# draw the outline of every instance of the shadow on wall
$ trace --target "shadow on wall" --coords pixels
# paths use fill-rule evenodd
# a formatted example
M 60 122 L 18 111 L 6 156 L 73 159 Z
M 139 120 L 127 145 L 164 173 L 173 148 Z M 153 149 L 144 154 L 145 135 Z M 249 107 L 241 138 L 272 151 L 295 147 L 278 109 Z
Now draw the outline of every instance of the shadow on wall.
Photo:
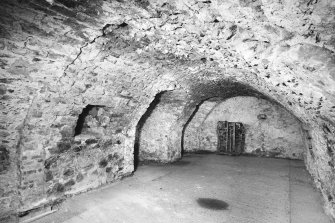
M 196 105 L 195 109 L 188 120 L 187 121 L 182 130 L 181 143 L 181 152 L 183 156 L 185 152 L 184 144 L 185 132 L 189 124 L 192 120 L 198 111 L 200 107 L 204 101 L 200 102 L 200 103 Z
M 136 171 L 137 168 L 139 164 L 140 158 L 140 151 L 141 143 L 140 145 L 141 133 L 143 127 L 147 120 L 153 112 L 154 110 L 160 102 L 162 95 L 168 91 L 162 91 L 156 95 L 153 101 L 152 101 L 147 109 L 138 122 L 137 126 L 136 127 L 135 139 L 134 146 L 134 170 Z

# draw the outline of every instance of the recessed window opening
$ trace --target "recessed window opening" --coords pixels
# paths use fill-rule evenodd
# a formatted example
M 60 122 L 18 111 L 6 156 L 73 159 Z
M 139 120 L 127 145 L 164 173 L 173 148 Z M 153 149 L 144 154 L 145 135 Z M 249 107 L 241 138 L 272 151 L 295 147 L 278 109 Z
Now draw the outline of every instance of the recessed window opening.
M 87 125 L 87 121 L 86 119 L 89 115 L 96 116 L 98 115 L 98 110 L 99 108 L 103 108 L 105 106 L 93 105 L 87 105 L 83 110 L 81 114 L 79 115 L 75 129 L 75 133 L 74 136 L 80 135 L 81 134 L 86 130 L 90 128 L 90 127 L 91 126 Z

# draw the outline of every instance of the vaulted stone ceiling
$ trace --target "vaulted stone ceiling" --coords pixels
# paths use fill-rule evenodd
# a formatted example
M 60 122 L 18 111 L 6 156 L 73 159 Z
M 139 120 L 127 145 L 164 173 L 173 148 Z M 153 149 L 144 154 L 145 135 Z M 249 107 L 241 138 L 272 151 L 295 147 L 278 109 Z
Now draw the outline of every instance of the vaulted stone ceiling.
M 258 94 L 280 104 L 302 121 L 312 140 L 310 152 L 306 159 L 306 165 L 324 196 L 328 212 L 335 217 L 335 154 L 335 35 L 335 2 L 331 0 L 262 0 L 198 1 L 194 0 L 154 1 L 136 0 L 132 1 L 72 0 L 2 0 L 0 10 L 0 28 L 1 106 L 2 116 L 0 133 L 2 137 L 1 154 L 1 177 L 0 184 L 4 189 L 0 191 L 2 209 L 5 214 L 25 211 L 55 199 L 47 196 L 45 191 L 56 184 L 45 183 L 47 160 L 58 156 L 71 145 L 78 116 L 87 105 L 107 106 L 117 117 L 111 132 L 123 142 L 125 154 L 125 175 L 133 170 L 133 148 L 136 125 L 158 92 L 177 90 L 185 93 L 184 115 L 192 112 L 195 105 L 208 98 L 223 95 L 253 95 Z

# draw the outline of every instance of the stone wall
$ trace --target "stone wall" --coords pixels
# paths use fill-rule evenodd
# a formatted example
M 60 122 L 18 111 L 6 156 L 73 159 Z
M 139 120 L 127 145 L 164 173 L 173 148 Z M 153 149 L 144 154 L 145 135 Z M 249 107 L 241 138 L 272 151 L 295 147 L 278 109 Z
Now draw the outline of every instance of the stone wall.
M 177 126 L 178 120 L 182 115 L 186 103 L 185 96 L 185 92 L 181 91 L 171 91 L 169 92 L 162 92 L 161 94 L 157 95 L 154 103 L 146 113 L 141 125 L 138 130 L 138 157 L 140 161 L 149 161 L 170 162 L 182 157 L 181 156 L 181 145 L 175 145 L 174 141 L 180 142 L 181 128 Z
M 216 130 L 218 121 L 240 122 L 244 125 L 246 133 L 245 138 L 245 153 L 260 156 L 279 157 L 297 159 L 303 159 L 305 149 L 305 145 L 302 134 L 301 123 L 292 115 L 282 108 L 266 100 L 253 97 L 236 97 L 221 101 L 206 101 L 202 103 L 192 120 L 190 121 L 185 130 L 184 147 L 184 151 L 196 151 L 200 150 L 217 152 L 217 134 Z
M 177 103 L 178 117 L 170 129 L 176 128 L 168 143 L 180 151 L 183 126 L 201 101 L 214 97 L 253 96 L 261 95 L 280 104 L 301 120 L 310 131 L 310 148 L 307 153 L 306 165 L 323 195 L 330 215 L 335 216 L 334 169 L 335 100 L 334 55 L 334 2 L 326 0 L 314 1 L 207 1 L 181 0 L 168 1 L 154 0 L 147 1 L 57 0 L 2 0 L 0 10 L 0 91 L 1 101 L 0 134 L 1 140 L 0 159 L 0 219 L 46 205 L 52 205 L 53 199 L 63 199 L 67 194 L 92 188 L 133 171 L 135 134 L 138 122 L 159 92 L 181 89 L 187 95 L 183 103 Z M 89 104 L 107 109 L 103 113 L 112 134 L 103 136 L 94 134 L 87 138 L 74 134 L 79 116 Z M 92 169 L 86 171 L 83 165 L 89 155 L 93 155 Z M 112 138 L 112 145 L 105 147 L 104 137 Z M 70 163 L 71 159 L 79 161 L 66 167 L 62 162 Z M 119 154 L 109 161 L 108 155 Z M 100 134 L 104 127 L 100 126 L 96 130 Z M 99 124 L 93 119 L 86 123 Z M 245 89 L 253 89 L 252 94 Z M 47 164 L 54 159 L 52 166 Z M 105 172 L 111 167 L 111 172 Z
M 58 142 L 57 147 L 49 149 L 44 165 L 45 169 L 46 193 L 49 199 L 55 199 L 62 195 L 75 194 L 113 181 L 131 173 L 125 160 L 130 159 L 124 155 L 124 140 L 121 135 L 118 135 L 117 128 L 112 128 L 117 126 L 115 119 L 117 119 L 112 109 L 104 106 L 95 106 L 89 105 L 84 110 L 81 117 L 77 120 L 76 132 L 71 129 L 64 129 L 64 134 L 70 134 L 64 137 L 62 141 Z

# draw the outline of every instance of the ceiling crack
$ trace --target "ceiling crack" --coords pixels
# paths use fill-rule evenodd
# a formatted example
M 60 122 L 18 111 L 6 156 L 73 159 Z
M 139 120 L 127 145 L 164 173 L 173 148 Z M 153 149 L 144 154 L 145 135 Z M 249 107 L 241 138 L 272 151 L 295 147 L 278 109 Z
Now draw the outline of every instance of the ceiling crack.
M 82 46 L 80 47 L 79 52 L 73 60 L 67 65 L 66 66 L 63 72 L 63 74 L 58 80 L 59 83 L 60 79 L 66 76 L 66 73 L 70 66 L 74 64 L 79 58 L 83 52 L 84 48 L 85 48 L 90 45 L 94 43 L 95 43 L 96 40 L 106 35 L 106 29 L 110 27 L 112 25 L 110 24 L 106 24 L 101 30 L 101 34 L 95 37 L 92 41 L 88 42 L 87 42 Z

